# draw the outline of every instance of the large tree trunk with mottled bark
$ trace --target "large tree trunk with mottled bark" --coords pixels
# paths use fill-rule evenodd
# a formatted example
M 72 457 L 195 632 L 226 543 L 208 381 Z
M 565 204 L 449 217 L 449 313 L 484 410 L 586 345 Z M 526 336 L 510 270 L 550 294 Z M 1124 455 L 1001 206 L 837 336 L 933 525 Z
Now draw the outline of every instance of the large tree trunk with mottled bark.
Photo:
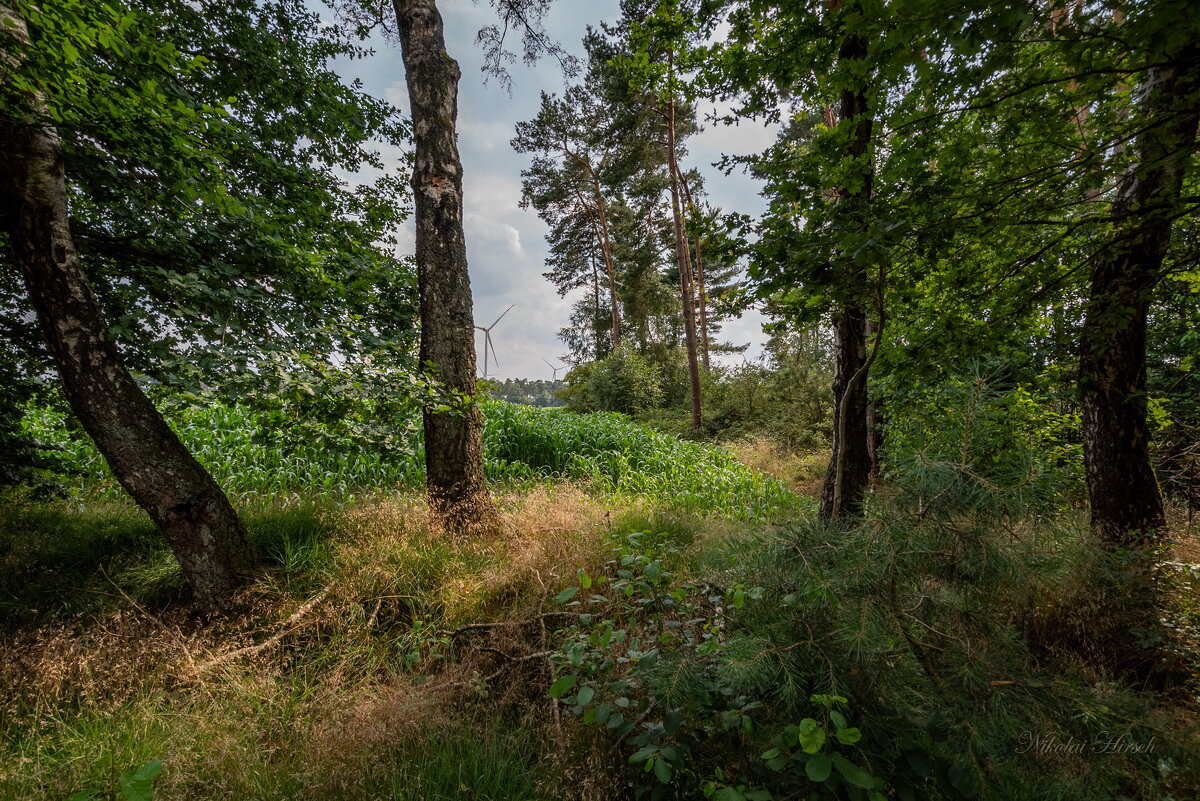
M 866 268 L 856 259 L 842 254 L 842 274 L 839 278 L 838 297 L 832 316 L 835 339 L 833 449 L 823 488 L 820 515 L 825 520 L 836 520 L 856 517 L 861 510 L 871 473 L 870 428 L 868 421 L 868 370 L 867 336 L 868 320 L 865 307 L 870 291 Z M 846 159 L 864 165 L 861 184 L 853 191 L 838 187 L 834 199 L 842 212 L 847 226 L 866 226 L 873 185 L 873 166 L 867 161 L 873 129 L 873 119 L 867 105 L 867 87 L 861 83 L 857 88 L 841 90 L 839 114 L 841 120 L 852 122 L 852 131 L 846 152 Z M 867 43 L 861 36 L 847 36 L 839 49 L 838 62 L 845 70 L 867 58 Z M 827 119 L 832 117 L 831 109 L 827 109 Z
M 1173 222 L 1180 212 L 1184 175 L 1195 148 L 1200 115 L 1200 48 L 1192 44 L 1147 72 L 1139 104 L 1133 166 L 1119 179 L 1111 212 L 1114 240 L 1093 258 L 1087 309 L 1080 340 L 1080 381 L 1084 461 L 1091 508 L 1091 528 L 1099 544 L 1114 556 L 1093 600 L 1087 636 L 1077 636 L 1110 668 L 1143 685 L 1161 686 L 1170 679 L 1171 663 L 1162 648 L 1161 591 L 1156 575 L 1159 558 L 1155 547 L 1161 542 L 1166 522 L 1161 494 L 1150 460 L 1146 394 L 1147 313 L 1169 247 Z
M 456 141 L 457 93 L 460 69 L 446 51 L 442 18 L 433 0 L 393 0 L 414 126 L 415 154 L 412 182 L 415 197 L 416 257 L 418 267 L 421 323 L 420 360 L 430 375 L 448 389 L 474 398 L 476 390 L 473 310 L 463 225 L 462 168 Z M 487 490 L 482 461 L 481 414 L 473 401 L 468 408 L 452 412 L 426 411 L 423 416 L 428 490 L 431 512 L 449 531 L 470 534 L 494 527 L 497 513 Z
M 116 478 L 164 534 L 180 564 L 200 610 L 217 612 L 246 581 L 256 563 L 244 530 L 232 506 L 212 477 L 183 445 L 127 370 L 107 329 L 101 309 L 79 261 L 69 227 L 63 156 L 56 129 L 33 119 L 0 117 L 0 188 L 4 193 L 0 221 L 15 257 L 72 410 L 107 461 Z M 0 17 L 15 19 L 1 7 Z
M 1168 65 L 1150 70 L 1143 92 L 1139 117 L 1143 130 L 1135 144 L 1136 166 L 1121 179 L 1111 213 L 1116 240 L 1093 260 L 1087 313 L 1081 334 L 1080 369 L 1084 455 L 1093 532 L 1105 546 L 1117 548 L 1136 546 L 1157 534 L 1165 522 L 1161 493 L 1150 462 L 1146 399 L 1146 345 L 1148 308 L 1169 245 L 1173 221 L 1178 213 L 1185 170 L 1195 148 L 1200 110 L 1200 48 L 1190 46 Z

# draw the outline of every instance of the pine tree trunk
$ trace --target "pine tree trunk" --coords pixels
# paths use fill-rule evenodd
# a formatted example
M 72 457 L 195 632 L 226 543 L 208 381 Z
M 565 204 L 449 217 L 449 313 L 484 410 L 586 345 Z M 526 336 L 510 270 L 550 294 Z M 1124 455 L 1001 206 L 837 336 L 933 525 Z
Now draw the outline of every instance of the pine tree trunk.
M 619 346 L 621 337 L 620 332 L 620 317 L 615 270 L 615 265 L 610 237 L 606 203 L 603 198 L 599 182 L 593 172 L 592 181 L 596 199 L 603 257 L 607 274 L 610 294 L 610 308 L 612 324 L 612 342 L 614 349 Z
M 675 126 L 675 101 L 673 95 L 667 102 L 667 133 L 668 167 L 670 171 L 670 189 L 672 204 L 677 261 L 680 278 L 687 356 L 689 370 L 692 432 L 697 434 L 702 427 L 701 391 L 697 347 L 696 321 L 690 262 L 686 237 L 683 232 Z M 669 54 L 669 61 L 673 68 L 673 59 Z
M 698 307 L 699 335 L 701 361 L 705 370 L 711 369 L 708 324 L 706 284 L 701 252 L 701 240 L 698 234 L 695 238 L 695 282 Z M 686 204 L 689 210 L 695 210 L 689 184 L 684 174 L 681 179 Z
M 476 391 L 473 311 L 463 224 L 462 168 L 456 140 L 458 64 L 446 53 L 442 18 L 433 0 L 393 0 L 414 126 L 415 154 L 412 182 L 415 197 L 416 257 L 418 267 L 421 323 L 420 360 L 430 376 L 447 388 L 473 398 Z M 428 494 L 432 514 L 452 533 L 469 533 L 489 529 L 495 525 L 496 511 L 488 493 L 482 463 L 481 414 L 473 402 L 465 411 L 444 414 L 427 410 L 423 415 Z
M 220 610 L 238 588 L 243 587 L 256 562 L 237 514 L 215 481 L 179 440 L 127 370 L 108 331 L 101 308 L 82 269 L 69 227 L 63 156 L 55 129 L 32 120 L 0 118 L 0 185 L 5 195 L 0 221 L 18 265 L 70 406 L 121 484 L 161 531 L 177 557 L 200 610 L 210 613 Z M 20 36 L 25 26 L 0 6 L 0 19 L 16 21 Z
M 865 267 L 842 253 L 843 270 L 838 289 L 839 299 L 832 314 L 835 339 L 833 449 L 823 488 L 820 516 L 828 521 L 856 517 L 861 510 L 871 473 L 870 430 L 868 423 L 868 397 L 867 316 L 864 306 L 870 290 Z M 855 192 L 837 189 L 835 200 L 848 225 L 866 226 L 873 185 L 873 166 L 867 161 L 873 126 L 866 98 L 866 85 L 844 90 L 840 94 L 839 119 L 853 121 L 853 131 L 846 152 L 847 159 L 864 164 L 861 184 Z M 838 62 L 844 68 L 850 68 L 846 62 L 863 61 L 867 54 L 867 42 L 859 36 L 847 36 L 839 51 Z M 832 120 L 832 109 L 826 109 L 826 119 Z
M 1147 311 L 1170 241 L 1172 223 L 1178 212 L 1185 170 L 1195 145 L 1200 114 L 1200 50 L 1192 45 L 1169 65 L 1150 70 L 1139 113 L 1144 127 L 1135 144 L 1137 166 L 1121 179 L 1111 213 L 1116 237 L 1093 261 L 1088 307 L 1081 335 L 1080 370 L 1084 454 L 1093 532 L 1104 545 L 1115 548 L 1133 547 L 1159 532 L 1165 522 L 1161 494 L 1149 459 L 1149 432 L 1146 414 L 1146 357 Z
M 600 192 L 599 182 L 592 173 L 592 183 L 596 198 L 596 210 L 593 214 L 592 206 L 585 201 L 577 186 L 573 186 L 576 198 L 585 211 L 600 249 L 605 268 L 610 296 L 610 340 L 612 349 L 616 349 L 620 343 L 620 315 L 614 263 L 609 235 L 606 207 Z M 591 175 L 591 169 L 582 158 L 568 150 L 564 151 L 583 165 Z M 601 353 L 597 348 L 597 359 Z

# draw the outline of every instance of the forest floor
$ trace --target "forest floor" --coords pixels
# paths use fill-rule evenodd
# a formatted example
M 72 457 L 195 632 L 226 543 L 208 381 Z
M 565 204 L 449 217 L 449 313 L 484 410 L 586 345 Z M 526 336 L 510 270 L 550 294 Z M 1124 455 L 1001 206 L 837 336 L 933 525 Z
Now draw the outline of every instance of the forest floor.
M 61 800 L 85 788 L 111 793 L 122 770 L 160 758 L 167 766 L 155 784 L 160 799 L 423 798 L 525 799 L 562 797 L 563 787 L 586 798 L 585 786 L 607 772 L 593 765 L 566 772 L 561 751 L 570 747 L 557 702 L 547 696 L 549 635 L 554 629 L 555 595 L 583 569 L 598 575 L 614 534 L 651 529 L 716 537 L 726 525 L 637 504 L 618 510 L 568 484 L 501 496 L 505 532 L 491 540 L 456 541 L 431 528 L 419 497 L 393 497 L 346 506 L 294 506 L 249 510 L 245 516 L 254 539 L 272 566 L 241 598 L 235 615 L 210 623 L 197 618 L 178 602 L 179 578 L 166 554 L 140 554 L 154 535 L 136 511 L 118 503 L 91 507 L 39 506 L 5 510 L 3 526 L 10 534 L 57 537 L 43 580 L 73 583 L 70 613 L 5 627 L 0 639 L 0 731 L 0 798 Z M 33 580 L 4 602 L 10 617 L 22 617 L 48 598 L 49 587 Z M 30 551 L 49 544 L 27 542 Z
M 417 495 L 394 494 L 355 501 L 245 505 L 242 511 L 253 540 L 270 564 L 227 618 L 208 622 L 188 613 L 177 568 L 139 512 L 122 503 L 43 502 L 0 506 L 0 590 L 0 797 L 60 801 L 82 790 L 117 800 L 123 771 L 160 759 L 166 767 L 153 783 L 158 799 L 392 799 L 612 799 L 633 793 L 624 739 L 580 722 L 568 701 L 547 694 L 563 662 L 565 627 L 583 616 L 562 600 L 604 575 L 615 582 L 637 532 L 652 532 L 671 543 L 678 574 L 670 588 L 725 585 L 725 598 L 737 598 L 740 576 L 764 586 L 745 590 L 766 611 L 775 597 L 803 623 L 847 634 L 849 645 L 821 641 L 826 672 L 849 680 L 890 663 L 886 687 L 926 709 L 932 696 L 917 661 L 899 662 L 894 641 L 876 646 L 833 619 L 867 620 L 848 577 L 884 561 L 874 551 L 881 539 L 815 539 L 815 524 L 800 520 L 795 530 L 683 512 L 659 503 L 599 494 L 573 483 L 544 483 L 500 495 L 504 531 L 489 540 L 455 540 L 432 528 Z M 961 798 L 1103 798 L 1113 787 L 1130 798 L 1185 799 L 1199 784 L 1195 682 L 1163 698 L 1126 690 L 1061 655 L 1036 658 L 994 633 L 966 646 L 965 656 L 950 655 L 957 642 L 920 631 L 941 676 L 957 671 L 945 707 L 982 733 L 979 749 L 991 748 L 992 789 L 964 786 Z M 1050 753 L 1019 758 L 1000 764 L 1021 736 L 1040 725 L 1054 738 L 1086 737 L 1115 726 L 1158 744 L 1159 776 L 1137 754 L 1096 762 Z M 820 487 L 819 456 L 786 459 L 760 441 L 734 449 L 742 461 L 813 495 Z M 795 638 L 796 626 L 759 610 L 741 622 L 763 654 L 789 652 L 793 645 L 770 645 L 772 637 Z M 842 599 L 805 611 L 785 593 L 810 581 L 799 567 L 780 567 L 799 552 L 806 569 L 829 569 L 817 583 Z M 764 677 L 739 679 L 744 692 L 770 694 L 808 663 L 782 664 Z M 752 760 L 762 748 L 748 733 L 730 742 L 717 733 L 729 763 Z M 1200 564 L 1200 538 L 1179 518 L 1178 562 Z M 684 798 L 722 791 L 697 768 L 694 785 L 671 785 Z M 718 683 L 747 660 L 735 655 L 705 676 Z M 1007 610 L 995 609 L 997 626 L 1016 626 Z M 997 707 L 999 694 L 1011 690 L 1021 700 Z M 1029 787 L 1015 787 L 1012 776 L 1027 774 Z M 1039 552 L 1064 551 L 1064 539 Z

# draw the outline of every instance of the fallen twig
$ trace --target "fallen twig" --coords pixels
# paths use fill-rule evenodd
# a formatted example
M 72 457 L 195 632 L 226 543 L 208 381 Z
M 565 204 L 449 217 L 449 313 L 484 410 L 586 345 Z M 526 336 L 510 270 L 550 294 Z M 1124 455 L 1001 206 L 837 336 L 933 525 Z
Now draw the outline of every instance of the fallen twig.
M 275 634 L 260 643 L 229 651 L 195 667 L 188 673 L 188 677 L 194 677 L 214 667 L 239 659 L 257 654 L 269 649 L 277 644 L 286 636 L 294 631 L 298 627 L 293 625 L 310 612 L 328 596 L 330 589 L 326 588 L 304 604 L 284 622 L 282 628 Z

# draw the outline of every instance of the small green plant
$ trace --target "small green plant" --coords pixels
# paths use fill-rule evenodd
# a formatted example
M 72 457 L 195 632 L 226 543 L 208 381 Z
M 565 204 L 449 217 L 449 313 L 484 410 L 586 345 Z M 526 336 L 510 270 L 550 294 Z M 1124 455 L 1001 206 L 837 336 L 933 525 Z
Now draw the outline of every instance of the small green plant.
M 153 781 L 160 773 L 164 765 L 162 760 L 153 760 L 138 768 L 122 771 L 119 777 L 119 797 L 125 801 L 153 801 Z M 98 801 L 108 796 L 104 791 L 95 789 L 88 789 L 73 794 L 65 801 Z
M 818 798 L 849 798 L 880 801 L 885 784 L 865 768 L 857 751 L 862 732 L 848 723 L 848 699 L 833 694 L 813 694 L 809 700 L 820 710 L 821 720 L 806 716 L 796 725 L 760 727 L 772 717 L 762 699 L 740 691 L 726 669 L 741 646 L 736 614 L 763 599 L 763 589 L 732 582 L 721 588 L 682 577 L 671 567 L 682 560 L 678 547 L 665 535 L 636 532 L 616 541 L 604 576 L 593 577 L 580 570 L 578 584 L 561 591 L 557 601 L 579 610 L 577 623 L 563 631 L 563 646 L 556 658 L 556 676 L 548 691 L 584 722 L 604 728 L 630 751 L 628 761 L 643 792 L 653 798 L 666 797 L 675 784 L 701 788 L 705 796 L 722 801 L 770 801 L 781 790 L 806 792 Z M 774 745 L 757 759 L 747 757 L 758 743 Z M 729 746 L 738 742 L 740 755 L 730 759 Z M 721 748 L 724 759 L 712 759 L 713 748 Z

